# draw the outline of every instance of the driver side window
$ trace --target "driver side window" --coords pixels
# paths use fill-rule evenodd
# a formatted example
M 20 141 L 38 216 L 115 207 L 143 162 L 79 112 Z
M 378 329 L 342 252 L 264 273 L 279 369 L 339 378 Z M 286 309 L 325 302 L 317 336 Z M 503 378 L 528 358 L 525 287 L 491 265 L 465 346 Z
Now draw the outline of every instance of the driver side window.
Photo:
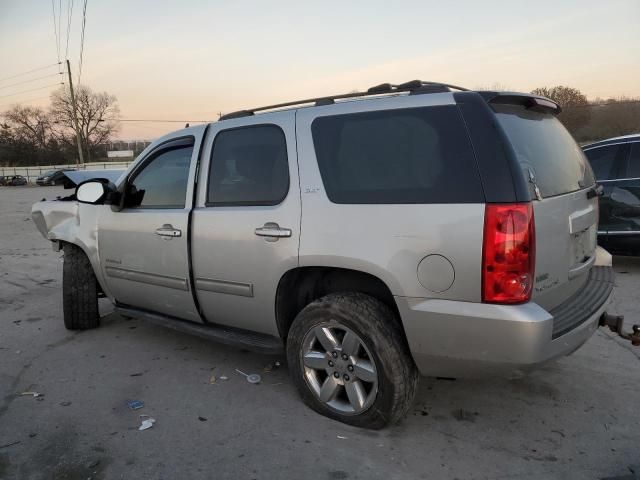
M 129 181 L 125 201 L 125 208 L 184 208 L 188 183 L 189 171 L 193 149 L 193 143 L 186 145 L 182 141 L 182 145 L 166 148 L 152 155 L 152 157 L 141 170 L 135 173 L 133 179 Z

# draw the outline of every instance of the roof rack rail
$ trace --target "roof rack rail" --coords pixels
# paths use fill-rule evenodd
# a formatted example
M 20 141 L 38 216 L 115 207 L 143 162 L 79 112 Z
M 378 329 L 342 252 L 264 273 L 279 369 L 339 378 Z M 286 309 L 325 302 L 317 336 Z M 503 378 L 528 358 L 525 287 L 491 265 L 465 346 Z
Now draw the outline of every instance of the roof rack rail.
M 386 83 L 374 86 L 370 88 L 365 92 L 358 92 L 320 97 L 288 102 L 232 112 L 221 116 L 218 120 L 224 120 L 245 117 L 253 115 L 257 112 L 276 109 L 298 105 L 311 104 L 318 106 L 329 105 L 335 103 L 335 100 L 362 97 L 407 92 L 411 95 L 417 94 L 445 92 L 453 90 L 468 91 L 466 88 L 444 83 L 428 81 L 413 80 L 400 84 L 394 84 Z

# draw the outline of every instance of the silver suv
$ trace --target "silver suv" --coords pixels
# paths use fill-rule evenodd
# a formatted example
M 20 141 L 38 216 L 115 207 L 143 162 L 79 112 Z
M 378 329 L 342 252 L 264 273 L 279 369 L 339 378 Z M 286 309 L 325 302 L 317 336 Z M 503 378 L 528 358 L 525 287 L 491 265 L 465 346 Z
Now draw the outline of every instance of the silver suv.
M 123 316 L 138 317 L 226 343 L 269 353 L 285 352 L 292 378 L 307 405 L 326 416 L 357 426 L 378 428 L 402 418 L 410 408 L 420 375 L 452 377 L 514 373 L 573 352 L 593 334 L 613 288 L 612 268 L 595 265 L 599 193 L 585 155 L 555 117 L 561 108 L 550 100 L 526 94 L 469 91 L 451 85 L 414 81 L 400 85 L 382 84 L 365 92 L 288 103 L 227 114 L 215 123 L 180 130 L 153 142 L 115 183 L 98 178 L 79 185 L 74 195 L 60 201 L 44 201 L 33 206 L 33 218 L 42 234 L 64 253 L 64 325 L 73 330 L 99 326 L 97 297 L 108 296 Z

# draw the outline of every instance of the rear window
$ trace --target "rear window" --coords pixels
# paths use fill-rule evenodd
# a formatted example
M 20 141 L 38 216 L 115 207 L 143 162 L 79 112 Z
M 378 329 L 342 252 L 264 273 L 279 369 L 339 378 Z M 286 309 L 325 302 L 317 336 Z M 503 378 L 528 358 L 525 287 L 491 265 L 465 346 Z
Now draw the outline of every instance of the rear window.
M 555 196 L 575 191 L 593 185 L 594 175 L 582 151 L 573 138 L 557 118 L 552 114 L 533 111 L 519 105 L 495 105 L 494 109 L 499 122 L 506 133 L 515 151 L 518 160 L 528 179 L 530 171 L 542 196 L 547 197 Z
M 400 109 L 321 117 L 315 119 L 312 125 L 312 133 L 319 167 L 326 193 L 332 202 L 346 204 L 478 203 L 484 202 L 482 190 L 473 152 L 464 124 L 456 107 L 452 105 L 406 109 Z

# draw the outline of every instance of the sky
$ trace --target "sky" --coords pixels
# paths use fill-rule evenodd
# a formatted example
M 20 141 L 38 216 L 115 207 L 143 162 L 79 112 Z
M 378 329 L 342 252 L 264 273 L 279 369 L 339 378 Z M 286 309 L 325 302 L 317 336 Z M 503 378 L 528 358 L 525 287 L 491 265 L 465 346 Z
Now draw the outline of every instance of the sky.
M 541 86 L 567 85 L 580 89 L 589 99 L 640 95 L 640 0 L 466 1 L 325 1 L 321 2 L 237 0 L 233 1 L 87 0 L 81 83 L 96 91 L 105 91 L 117 97 L 122 119 L 216 120 L 219 113 L 284 101 L 363 90 L 383 82 L 399 83 L 415 79 L 438 81 L 474 88 L 500 88 L 526 92 Z M 60 59 L 70 58 L 74 83 L 78 80 L 83 0 L 0 0 L 0 113 L 16 103 L 48 106 L 48 94 L 57 87 L 56 66 L 6 80 L 2 79 L 59 61 L 52 7 L 60 11 Z M 183 126 L 179 123 L 122 122 L 118 139 L 152 139 Z M 53 75 L 33 82 L 14 84 L 49 74 Z M 70 1 L 74 7 L 68 24 Z

